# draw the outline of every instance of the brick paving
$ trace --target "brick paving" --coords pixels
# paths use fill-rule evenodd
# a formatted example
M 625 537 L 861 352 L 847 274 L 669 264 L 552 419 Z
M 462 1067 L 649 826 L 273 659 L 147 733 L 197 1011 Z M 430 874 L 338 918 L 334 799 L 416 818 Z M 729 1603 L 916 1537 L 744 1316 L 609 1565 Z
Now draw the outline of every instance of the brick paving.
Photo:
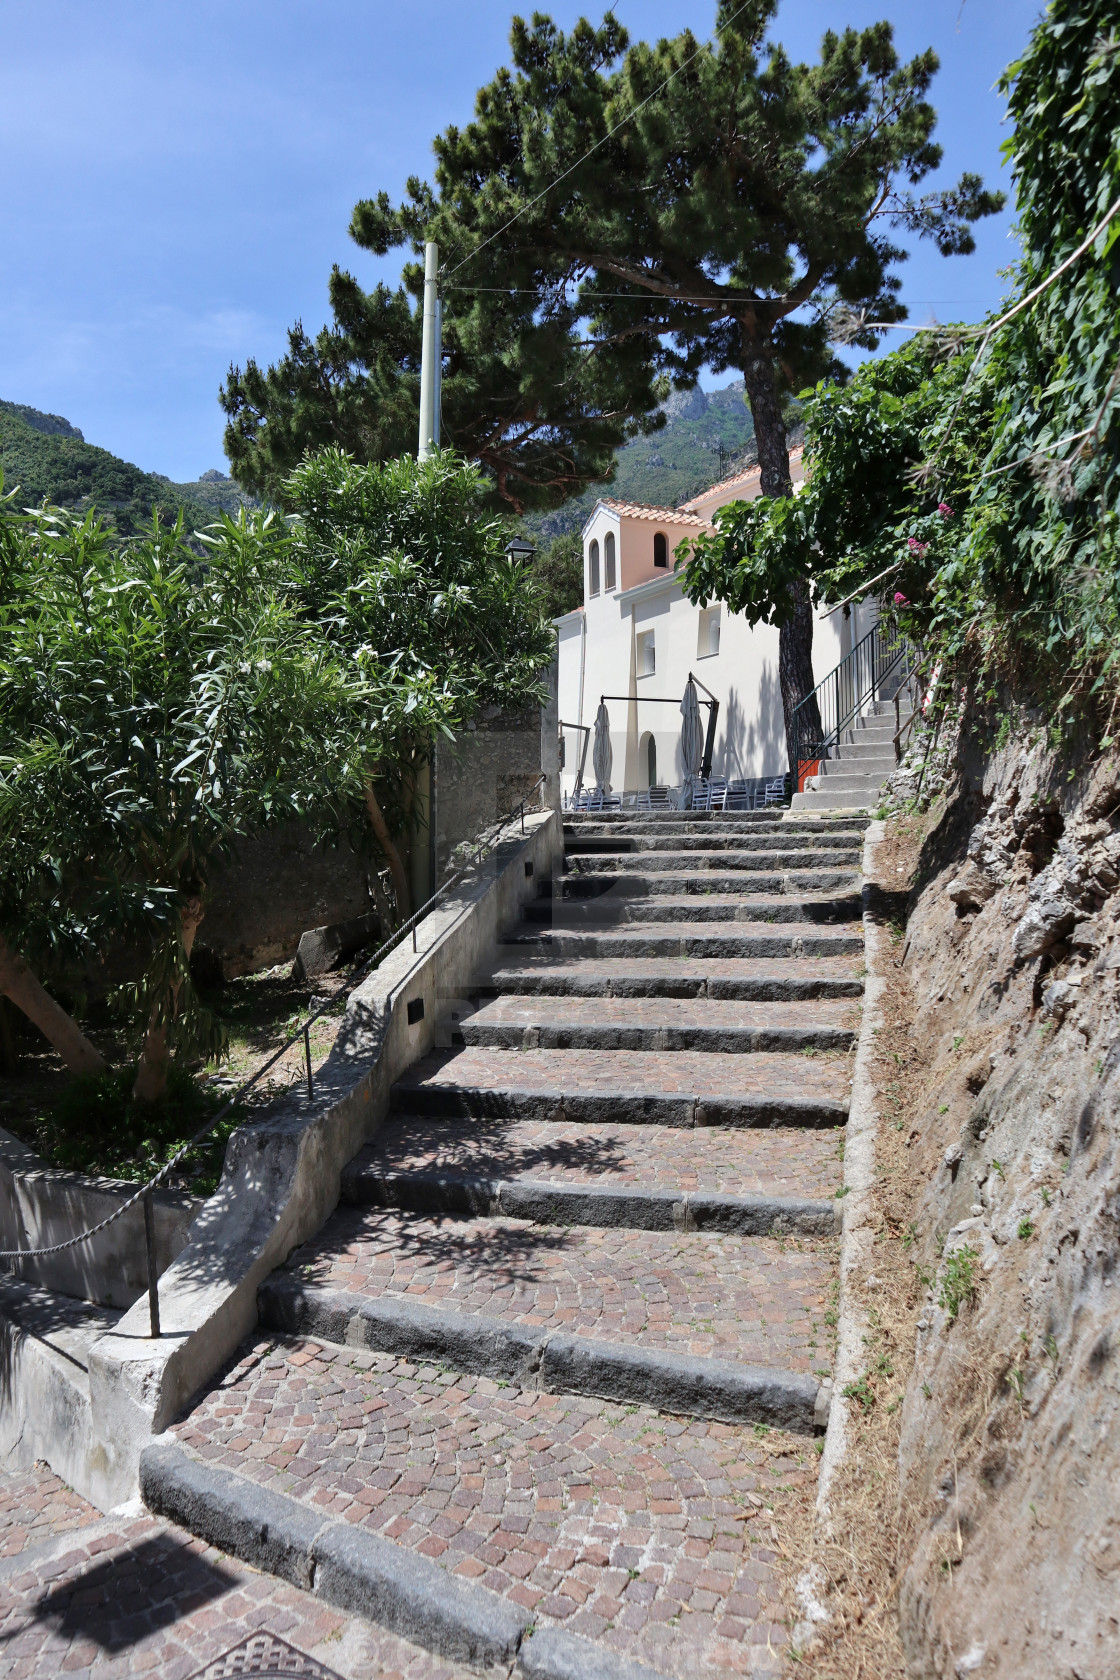
M 839 1052 L 738 1055 L 685 1052 L 528 1050 L 519 1052 L 468 1048 L 456 1053 L 429 1056 L 409 1070 L 395 1086 L 401 1109 L 413 1093 L 469 1088 L 482 1091 L 519 1091 L 565 1095 L 594 1094 L 685 1094 L 696 1099 L 759 1095 L 792 1101 L 801 1098 L 847 1101 L 850 1085 L 850 1058 Z
M 594 996 L 653 996 L 772 997 L 792 988 L 800 995 L 823 995 L 822 988 L 843 987 L 845 996 L 858 997 L 862 992 L 863 955 L 808 958 L 775 957 L 760 959 L 733 958 L 662 958 L 559 957 L 547 951 L 496 967 L 490 979 L 501 991 Z
M 378 1209 L 342 1208 L 327 1223 L 314 1240 L 293 1253 L 288 1267 L 307 1283 L 369 1297 L 404 1295 L 413 1304 L 495 1317 L 504 1321 L 621 1344 L 806 1372 L 826 1367 L 821 1328 L 834 1264 L 829 1245 L 819 1241 L 619 1229 L 545 1227 L 510 1218 L 455 1218 Z
M 644 1407 L 536 1393 L 375 1355 L 295 1341 L 276 1344 L 261 1340 L 249 1347 L 226 1377 L 175 1430 L 192 1452 L 309 1504 L 327 1515 L 362 1525 L 527 1608 L 542 1625 L 559 1625 L 672 1676 L 731 1673 L 774 1678 L 786 1640 L 769 1530 L 770 1512 L 816 1475 L 816 1452 L 805 1438 L 693 1419 L 673 1419 Z
M 725 1127 L 688 1130 L 648 1125 L 621 1126 L 548 1122 L 444 1121 L 410 1117 L 388 1122 L 356 1159 L 354 1166 L 396 1173 L 438 1171 L 450 1175 L 542 1181 L 607 1188 L 639 1188 L 672 1192 L 710 1191 L 736 1195 L 760 1194 L 817 1198 L 833 1196 L 843 1180 L 838 1139 L 832 1131 L 778 1128 L 749 1131 Z
M 130 1520 L 106 1520 L 42 1466 L 32 1472 L 0 1474 L 0 1521 L 17 1510 L 40 1519 L 27 1533 L 27 1543 L 0 1561 L 0 1674 L 7 1680 L 133 1680 L 183 1680 L 256 1632 L 267 1629 L 347 1680 L 466 1680 L 471 1670 L 437 1658 L 361 1619 L 336 1610 L 203 1544 L 182 1530 L 145 1516 Z M 18 1522 L 9 1520 L 5 1536 L 12 1541 Z
M 828 1001 L 790 1002 L 742 1002 L 726 1000 L 685 1000 L 666 998 L 613 1000 L 607 1020 L 600 1000 L 561 997 L 530 1001 L 518 996 L 507 996 L 488 1003 L 463 1022 L 463 1032 L 472 1034 L 487 1028 L 528 1029 L 547 1025 L 550 1030 L 592 1029 L 598 1032 L 665 1034 L 670 1041 L 664 1048 L 677 1049 L 676 1038 L 700 1030 L 713 1034 L 733 1033 L 744 1038 L 743 1049 L 755 1048 L 750 1038 L 778 1033 L 804 1035 L 819 1033 L 850 1036 L 858 1024 L 858 1010 L 849 1002 Z
M 100 1513 L 44 1465 L 38 1465 L 31 1469 L 0 1472 L 0 1558 L 11 1557 L 66 1532 L 80 1528 L 100 1519 Z

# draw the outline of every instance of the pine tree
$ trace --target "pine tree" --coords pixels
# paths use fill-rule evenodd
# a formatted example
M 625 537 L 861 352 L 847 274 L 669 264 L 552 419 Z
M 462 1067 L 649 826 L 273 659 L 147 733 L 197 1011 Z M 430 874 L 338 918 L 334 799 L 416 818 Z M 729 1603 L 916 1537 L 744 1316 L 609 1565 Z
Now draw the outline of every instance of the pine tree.
M 786 496 L 791 489 L 783 396 L 828 375 L 845 376 L 832 348 L 837 338 L 871 348 L 875 340 L 860 321 L 904 319 L 895 267 L 906 255 L 889 237 L 892 227 L 933 238 L 944 255 L 972 250 L 971 222 L 1000 208 L 1003 200 L 967 173 L 953 189 L 916 198 L 910 190 L 941 162 L 927 93 L 939 63 L 931 50 L 900 64 L 888 23 L 824 34 L 818 64 L 796 64 L 767 36 L 777 0 L 720 1 L 713 41 L 703 45 L 689 32 L 656 45 L 634 44 L 610 13 L 598 29 L 582 19 L 567 36 L 542 14 L 512 23 L 512 61 L 477 96 L 475 121 L 437 138 L 435 186 L 410 181 L 407 203 L 394 209 L 385 194 L 357 206 L 351 229 L 361 245 L 382 255 L 395 245 L 439 240 L 448 305 L 466 324 L 509 315 L 544 362 L 532 368 L 547 380 L 549 347 L 524 321 L 561 322 L 567 350 L 579 319 L 586 323 L 586 363 L 617 392 L 617 408 L 641 415 L 661 376 L 693 384 L 702 367 L 742 372 L 755 428 L 764 496 Z M 807 585 L 797 584 L 781 631 L 780 676 L 786 719 L 813 687 L 811 614 Z M 406 283 L 417 290 L 420 270 L 413 266 Z M 503 305 L 486 287 L 505 288 Z M 489 399 L 482 379 L 475 400 Z

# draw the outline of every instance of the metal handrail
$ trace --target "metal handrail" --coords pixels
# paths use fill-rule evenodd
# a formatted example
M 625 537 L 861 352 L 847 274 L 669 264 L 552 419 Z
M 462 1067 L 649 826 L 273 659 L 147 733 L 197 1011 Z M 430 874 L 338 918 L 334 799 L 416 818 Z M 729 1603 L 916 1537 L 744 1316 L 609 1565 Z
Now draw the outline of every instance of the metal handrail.
M 155 1270 L 153 1192 L 184 1158 L 213 1132 L 222 1119 L 302 1037 L 304 1042 L 308 1101 L 313 1101 L 314 1089 L 309 1035 L 311 1026 L 331 1008 L 333 998 L 312 1012 L 277 1051 L 251 1077 L 243 1082 L 204 1125 L 199 1128 L 152 1177 L 103 1220 L 64 1242 L 33 1249 L 0 1250 L 0 1261 L 15 1261 L 47 1257 L 80 1245 L 104 1230 L 142 1200 L 144 1206 L 147 1273 L 151 1339 L 160 1337 L 157 1275 Z M 523 835 L 526 804 L 548 779 L 542 771 L 533 786 L 510 811 L 478 836 L 473 844 L 476 856 L 449 875 L 435 893 L 368 958 L 356 965 L 345 985 L 349 991 L 359 984 L 411 930 L 414 952 L 417 948 L 415 933 L 417 924 L 471 868 L 481 864 L 484 847 L 489 848 L 507 825 L 519 816 Z
M 891 697 L 884 691 L 890 678 L 903 666 L 903 683 L 910 674 L 915 651 L 898 629 L 884 630 L 882 623 L 874 625 L 825 679 L 795 707 L 791 719 L 791 732 L 796 745 L 794 792 L 800 791 L 807 767 L 831 758 L 841 759 L 844 733 L 852 728 L 869 705 Z

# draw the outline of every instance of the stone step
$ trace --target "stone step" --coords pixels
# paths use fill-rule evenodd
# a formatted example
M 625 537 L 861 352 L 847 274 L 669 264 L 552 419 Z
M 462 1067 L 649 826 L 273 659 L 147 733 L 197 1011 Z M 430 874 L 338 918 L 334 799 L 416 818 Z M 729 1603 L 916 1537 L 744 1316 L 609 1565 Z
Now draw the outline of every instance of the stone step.
M 613 927 L 621 923 L 651 926 L 732 922 L 749 923 L 807 923 L 828 925 L 852 920 L 860 914 L 861 899 L 856 891 L 833 895 L 783 893 L 765 896 L 742 893 L 720 894 L 712 892 L 679 896 L 642 896 L 636 899 L 608 896 L 583 899 L 538 900 L 524 908 L 525 922 L 553 927 L 554 931 L 594 926 Z
M 591 1662 L 517 1669 L 518 1676 L 651 1678 L 633 1668 L 639 1662 L 664 1675 L 712 1680 L 736 1672 L 771 1672 L 770 1646 L 782 1646 L 783 1591 L 770 1531 L 771 1514 L 791 1498 L 790 1484 L 813 1478 L 802 1435 L 756 1435 L 751 1427 L 662 1417 L 650 1409 L 532 1391 L 393 1358 L 304 1340 L 259 1336 L 244 1346 L 223 1380 L 174 1426 L 174 1433 L 221 1498 L 247 1480 L 261 1495 L 298 1506 L 313 1537 L 353 1528 L 355 1541 L 399 1554 L 422 1589 L 439 1570 L 447 1591 L 424 1590 L 425 1608 L 433 1618 L 443 1612 L 442 1647 L 448 1653 L 446 1608 L 470 1594 L 536 1627 L 526 1644 L 569 1637 L 569 1652 L 592 1640 Z M 227 1553 L 226 1529 L 204 1529 L 210 1502 L 190 1485 L 172 1513 Z M 407 1600 L 407 1577 L 396 1592 L 366 1593 L 381 1616 Z M 476 1638 L 469 1653 L 479 1669 L 504 1655 Z M 266 1569 L 277 1565 L 260 1552 L 248 1561 Z M 483 1629 L 499 1622 L 490 1615 L 471 1619 Z
M 857 745 L 844 750 L 842 757 L 821 761 L 819 773 L 827 777 L 854 774 L 875 774 L 884 779 L 898 767 L 893 754 L 882 754 L 869 748 L 865 750 Z
M 789 1209 L 812 1209 L 811 1229 L 827 1235 L 843 1203 L 835 1199 L 842 1175 L 839 1138 L 833 1131 L 790 1128 L 745 1131 L 727 1128 L 677 1129 L 658 1126 L 544 1122 L 425 1119 L 415 1116 L 387 1120 L 342 1173 L 342 1199 L 347 1202 L 407 1206 L 417 1210 L 496 1215 L 510 1209 L 479 1204 L 474 1187 L 486 1184 L 499 1203 L 525 1188 L 544 1224 L 557 1222 L 537 1192 L 561 1198 L 562 1224 L 637 1224 L 655 1228 L 735 1228 L 768 1234 L 774 1219 L 757 1227 L 753 1210 L 770 1208 L 780 1224 L 791 1218 L 790 1228 L 806 1229 L 800 1212 L 795 1219 Z
M 582 832 L 595 828 L 631 827 L 637 830 L 646 830 L 677 827 L 693 827 L 699 830 L 712 825 L 748 829 L 763 829 L 780 824 L 787 816 L 786 807 L 774 806 L 765 810 L 753 811 L 660 811 L 645 813 L 629 808 L 622 811 L 577 814 L 572 812 L 563 812 L 563 825 L 565 832 Z
M 608 1008 L 601 999 L 503 997 L 485 1005 L 461 1021 L 461 1032 L 467 1047 L 508 1049 L 703 1051 L 752 1054 L 769 1051 L 848 1050 L 858 1027 L 858 1009 L 849 1002 L 743 1003 L 722 1000 L 612 999 Z
M 777 956 L 761 960 L 722 958 L 700 960 L 669 958 L 649 960 L 580 958 L 558 959 L 546 954 L 496 968 L 478 987 L 482 995 L 511 994 L 592 997 L 705 997 L 749 1001 L 843 997 L 854 999 L 863 996 L 862 959 L 823 955 L 811 960 Z
M 830 780 L 829 791 L 808 790 L 793 796 L 798 809 L 804 811 L 827 811 L 842 808 L 868 809 L 878 804 L 879 784 L 854 790 L 850 789 L 836 790 Z
M 707 853 L 755 855 L 765 858 L 796 853 L 841 852 L 859 855 L 862 849 L 862 837 L 848 828 L 835 831 L 769 835 L 752 844 L 746 844 L 736 835 L 716 832 L 697 834 L 679 833 L 620 836 L 611 834 L 565 841 L 565 857 L 570 858 L 600 855 L 677 854 L 683 857 Z M 696 867 L 706 866 L 698 860 Z
M 818 791 L 825 791 L 838 797 L 844 795 L 876 793 L 887 777 L 876 773 L 864 774 L 846 767 L 842 772 L 824 777 Z
M 817 926 L 771 922 L 700 923 L 695 922 L 655 925 L 637 921 L 594 932 L 556 929 L 547 932 L 524 923 L 502 942 L 509 948 L 532 949 L 559 957 L 628 958 L 755 958 L 780 957 L 803 958 L 857 955 L 863 952 L 862 924 L 855 921 Z
M 588 875 L 629 871 L 641 874 L 669 873 L 690 875 L 701 879 L 713 873 L 730 873 L 748 875 L 759 872 L 858 867 L 862 856 L 862 845 L 847 847 L 824 846 L 792 850 L 777 849 L 765 852 L 715 851 L 696 853 L 660 850 L 633 851 L 603 850 L 565 854 L 564 873 L 570 875 Z
M 392 1088 L 391 1111 L 422 1116 L 684 1126 L 835 1126 L 845 1120 L 850 1087 L 849 1058 L 837 1052 L 732 1054 L 714 1052 L 572 1051 L 540 1049 L 516 1052 L 468 1048 L 455 1053 L 435 1053 L 413 1066 Z
M 555 1392 L 580 1393 L 730 1421 L 757 1421 L 812 1430 L 817 1388 L 813 1367 L 827 1364 L 820 1355 L 832 1264 L 831 1249 L 807 1238 L 762 1238 L 718 1233 L 578 1227 L 559 1229 L 508 1218 L 453 1219 L 387 1209 L 345 1207 L 261 1286 L 257 1301 L 262 1327 L 410 1358 L 434 1360 L 458 1370 Z
M 771 895 L 791 892 L 812 894 L 859 891 L 860 878 L 852 866 L 846 868 L 806 870 L 796 869 L 781 873 L 754 871 L 722 875 L 715 872 L 677 873 L 657 869 L 651 872 L 612 872 L 597 870 L 562 876 L 554 885 L 553 895 L 567 901 L 602 898 L 609 895 L 628 898 L 671 896 L 701 897 L 708 894 L 734 895 L 739 894 Z

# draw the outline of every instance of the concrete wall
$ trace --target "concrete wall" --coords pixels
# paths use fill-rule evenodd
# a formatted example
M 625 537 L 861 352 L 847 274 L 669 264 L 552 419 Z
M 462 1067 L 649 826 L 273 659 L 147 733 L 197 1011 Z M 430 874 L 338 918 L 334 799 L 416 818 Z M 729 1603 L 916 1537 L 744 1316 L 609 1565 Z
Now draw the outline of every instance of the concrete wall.
M 0 1249 L 47 1247 L 64 1242 L 101 1221 L 135 1193 L 135 1184 L 47 1168 L 13 1165 L 0 1154 Z M 59 1293 L 108 1307 L 125 1309 L 147 1291 L 146 1239 L 143 1207 L 139 1203 L 92 1240 L 52 1256 L 11 1264 L 12 1275 Z M 187 1244 L 188 1228 L 203 1203 L 199 1198 L 161 1190 L 153 1196 L 157 1271 L 162 1274 Z

